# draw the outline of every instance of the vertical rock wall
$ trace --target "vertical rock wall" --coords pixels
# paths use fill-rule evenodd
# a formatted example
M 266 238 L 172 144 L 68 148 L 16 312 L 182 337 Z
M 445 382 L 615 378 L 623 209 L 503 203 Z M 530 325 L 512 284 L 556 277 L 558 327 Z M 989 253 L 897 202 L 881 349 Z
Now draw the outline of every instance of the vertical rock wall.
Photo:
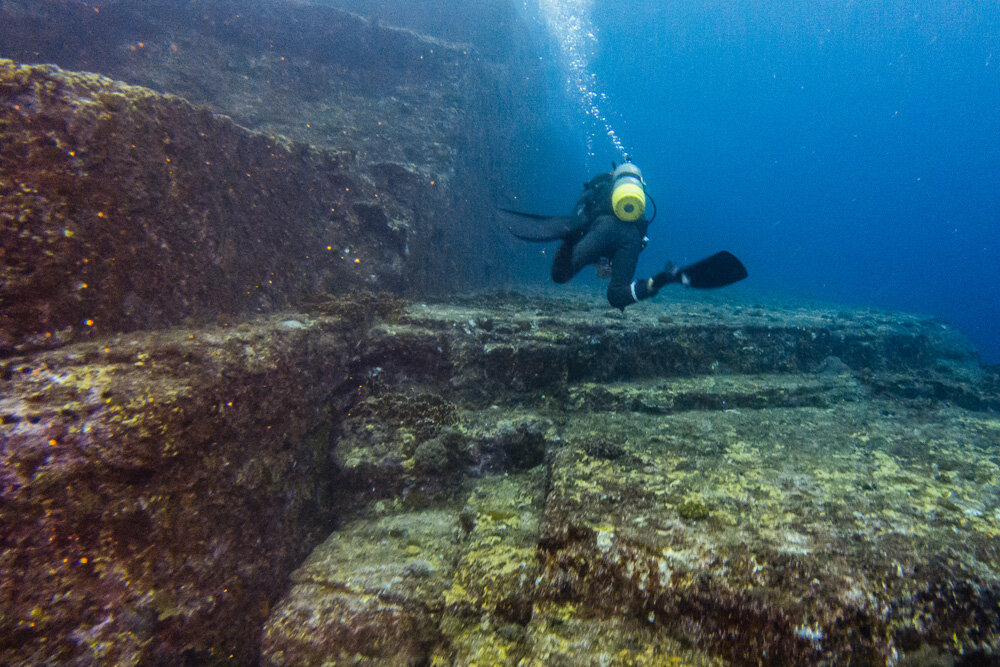
M 354 158 L 250 132 L 183 99 L 117 83 L 99 76 L 67 73 L 52 67 L 16 67 L 9 61 L 0 61 L 0 270 L 0 351 L 52 346 L 78 336 L 177 324 L 187 319 L 266 310 L 286 305 L 302 294 L 360 289 L 402 290 L 409 228 L 395 223 L 379 200 L 375 184 L 353 173 Z
M 12 319 L 0 328 L 0 346 L 43 344 L 101 328 L 129 329 L 177 323 L 185 317 L 267 310 L 291 303 L 304 294 L 358 290 L 444 293 L 503 282 L 511 273 L 511 242 L 493 223 L 493 194 L 502 176 L 497 98 L 501 67 L 483 61 L 473 50 L 375 24 L 336 9 L 295 2 L 98 2 L 14 0 L 0 5 L 0 55 L 18 63 L 53 62 L 65 69 L 92 71 L 149 88 L 148 92 L 109 81 L 36 69 L 32 75 L 5 65 L 0 112 L 0 130 L 4 135 L 0 182 L 5 194 L 0 221 L 5 240 L 0 306 Z M 156 103 L 152 91 L 180 96 L 190 104 L 169 96 Z

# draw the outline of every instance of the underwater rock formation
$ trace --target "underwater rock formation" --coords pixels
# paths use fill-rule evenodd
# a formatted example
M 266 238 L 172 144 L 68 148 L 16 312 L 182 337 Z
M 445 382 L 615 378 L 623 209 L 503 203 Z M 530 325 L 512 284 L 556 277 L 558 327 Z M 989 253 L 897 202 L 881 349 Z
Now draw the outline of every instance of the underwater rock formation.
M 53 63 L 66 70 L 98 72 L 115 80 L 184 98 L 200 109 L 204 118 L 158 117 L 154 102 L 149 121 L 184 138 L 207 134 L 196 150 L 213 165 L 191 164 L 190 183 L 204 182 L 206 192 L 188 211 L 188 225 L 215 222 L 220 208 L 233 218 L 271 216 L 262 224 L 282 227 L 293 239 L 261 237 L 260 248 L 273 250 L 272 260 L 311 276 L 329 255 L 326 242 L 299 254 L 294 238 L 324 232 L 340 238 L 338 228 L 350 223 L 378 228 L 391 257 L 363 258 L 357 273 L 374 286 L 416 294 L 495 284 L 515 272 L 518 262 L 506 231 L 494 225 L 492 203 L 507 180 L 506 156 L 524 144 L 511 137 L 532 113 L 537 91 L 522 90 L 520 71 L 485 61 L 470 48 L 380 25 L 353 14 L 314 4 L 281 0 L 237 1 L 111 0 L 95 3 L 72 0 L 12 0 L 0 4 L 0 56 L 21 63 Z M 164 172 L 157 136 L 130 153 L 111 132 L 110 158 L 127 157 L 138 170 Z M 243 128 L 269 135 L 258 147 L 252 135 L 223 142 L 209 112 L 227 115 Z M 172 206 L 152 184 L 124 182 L 118 198 L 142 197 L 153 208 Z M 305 169 L 271 153 L 267 143 L 335 168 Z M 259 290 L 272 291 L 269 263 L 253 281 L 243 281 L 256 298 Z M 280 198 L 302 201 L 299 211 L 282 208 Z M 349 255 L 354 243 L 333 244 L 333 253 Z M 499 112 L 500 104 L 517 109 L 519 122 Z M 406 281 L 382 280 L 390 264 L 392 277 L 405 272 Z M 119 121 L 127 126 L 135 113 L 126 108 Z M 47 117 L 76 110 L 46 108 Z M 180 246 L 190 239 L 167 237 L 165 242 Z M 267 200 L 272 192 L 279 200 L 269 213 Z M 38 113 L 34 106 L 21 105 L 27 116 Z M 66 118 L 67 123 L 87 126 L 87 120 Z M 169 173 L 156 173 L 158 181 L 170 181 Z
M 270 320 L 250 326 L 130 334 L 2 362 L 0 410 L 0 524 L 3 528 L 0 564 L 0 664 L 165 664 L 254 663 L 255 637 L 288 569 L 295 566 L 335 520 L 331 442 L 332 413 L 337 410 L 337 386 L 349 380 L 352 326 L 330 320 L 322 327 L 305 332 L 290 321 Z
M 486 100 L 473 100 L 488 76 L 468 46 L 450 44 L 404 30 L 377 25 L 361 17 L 312 3 L 265 0 L 251 3 L 234 0 L 197 0 L 180 4 L 172 0 L 112 0 L 95 5 L 75 0 L 12 0 L 3 4 L 0 55 L 24 63 L 51 63 L 67 69 L 97 72 L 118 80 L 178 96 L 234 118 L 241 126 L 322 147 L 357 152 L 365 165 L 388 161 L 414 164 L 424 174 L 446 176 L 464 142 L 482 138 L 484 118 L 466 116 Z
M 578 303 L 517 300 L 468 308 L 411 308 L 405 320 L 374 329 L 369 350 L 379 362 L 374 402 L 395 406 L 376 415 L 360 410 L 346 420 L 338 454 L 345 469 L 359 471 L 366 486 L 392 492 L 328 540 L 293 576 L 294 588 L 268 619 L 263 645 L 268 665 L 350 664 L 354 661 L 449 664 L 829 664 L 996 659 L 1000 630 L 1000 495 L 1000 397 L 966 345 L 931 320 L 860 312 L 802 311 L 678 304 L 619 317 Z M 421 442 L 430 442 L 451 433 L 449 468 L 475 474 L 441 502 L 441 476 L 421 474 Z M 483 467 L 483 443 L 517 431 L 536 434 L 505 443 L 507 466 Z M 414 385 L 452 406 L 430 410 L 411 392 Z M 370 627 L 409 637 L 409 643 L 379 642 Z M 524 467 L 511 464 L 526 447 L 545 456 L 530 455 Z M 414 357 L 392 358 L 390 338 Z M 367 547 L 383 550 L 372 560 L 355 557 Z M 413 412 L 400 410 L 401 390 Z
M 512 142 L 495 94 L 499 66 L 466 49 L 305 2 L 215 0 L 7 0 L 0 4 L 0 58 L 0 102 L 0 664 L 514 664 L 991 664 L 1000 653 L 1000 373 L 980 366 L 966 343 L 936 321 L 909 315 L 662 298 L 623 315 L 590 301 L 503 294 L 435 304 L 391 297 L 482 284 L 517 270 L 488 221 L 503 162 L 497 147 Z
M 413 269 L 407 246 L 427 231 L 369 179 L 357 176 L 353 157 L 253 133 L 186 101 L 93 75 L 64 72 L 50 66 L 21 67 L 0 60 L 0 294 L 0 348 L 2 352 L 48 345 L 83 335 L 178 324 L 188 318 L 276 309 L 308 292 L 353 290 L 363 286 L 402 291 L 404 273 Z M 385 164 L 379 172 L 389 181 L 418 183 L 421 177 L 401 167 Z
M 964 342 L 937 322 L 907 315 L 686 301 L 651 303 L 624 316 L 592 302 L 505 294 L 438 304 L 367 298 L 312 300 L 307 310 L 238 323 L 105 337 L 2 361 L 0 522 L 5 534 L 0 569 L 0 663 L 97 662 L 108 664 L 255 663 L 260 649 L 267 664 L 344 664 L 356 662 L 526 664 L 827 664 L 862 657 L 871 663 L 920 654 L 941 661 L 997 655 L 1000 509 L 1000 393 Z

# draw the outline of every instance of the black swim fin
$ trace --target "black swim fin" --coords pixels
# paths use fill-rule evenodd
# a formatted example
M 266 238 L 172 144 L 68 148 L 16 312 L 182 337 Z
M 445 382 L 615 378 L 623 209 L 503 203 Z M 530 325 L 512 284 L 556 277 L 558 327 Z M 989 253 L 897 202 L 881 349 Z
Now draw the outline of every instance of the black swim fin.
M 572 234 L 581 223 L 577 217 L 565 216 L 546 216 L 502 208 L 498 210 L 520 219 L 508 224 L 508 228 L 515 237 L 527 241 L 540 242 L 564 239 Z
M 744 279 L 749 275 L 745 267 L 733 254 L 726 251 L 722 251 L 678 270 L 675 275 L 675 280 L 687 286 L 698 288 L 714 288 L 726 286 Z

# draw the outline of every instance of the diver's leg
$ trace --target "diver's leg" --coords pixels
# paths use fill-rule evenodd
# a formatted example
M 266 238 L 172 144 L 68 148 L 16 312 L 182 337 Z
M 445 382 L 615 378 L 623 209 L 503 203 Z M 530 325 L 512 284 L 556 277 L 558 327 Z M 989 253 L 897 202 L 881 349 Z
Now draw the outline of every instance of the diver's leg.
M 608 301 L 613 307 L 621 309 L 638 301 L 653 295 L 647 289 L 646 281 L 634 282 L 633 278 L 638 258 L 642 248 L 642 240 L 641 235 L 637 229 L 630 225 L 620 225 L 617 246 L 611 259 L 612 273 L 607 292 Z
M 609 216 L 601 216 L 590 226 L 590 230 L 575 242 L 570 238 L 563 242 L 559 247 L 556 252 L 552 268 L 552 278 L 558 285 L 567 282 L 581 270 L 588 265 L 595 263 L 603 256 L 608 256 L 613 249 L 616 239 L 616 227 L 621 224 L 616 222 Z
M 578 270 L 574 270 L 572 261 L 574 244 L 564 240 L 560 245 L 555 254 L 552 269 L 552 278 L 555 283 L 560 284 L 566 283 L 575 275 Z
M 574 247 L 572 255 L 572 263 L 574 274 L 589 265 L 596 263 L 603 257 L 610 257 L 618 244 L 623 224 L 610 216 L 601 216 L 596 219 L 589 232 Z

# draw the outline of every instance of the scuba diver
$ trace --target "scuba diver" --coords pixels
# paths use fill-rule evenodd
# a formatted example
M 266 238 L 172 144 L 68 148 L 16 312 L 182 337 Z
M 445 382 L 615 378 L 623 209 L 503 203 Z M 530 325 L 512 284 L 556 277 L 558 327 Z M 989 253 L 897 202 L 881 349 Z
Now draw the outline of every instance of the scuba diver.
M 607 290 L 607 298 L 612 307 L 621 309 L 657 294 L 665 285 L 676 283 L 697 288 L 720 287 L 734 283 L 748 276 L 742 262 L 730 253 L 723 251 L 688 266 L 679 268 L 668 262 L 664 270 L 646 279 L 633 280 L 639 255 L 648 242 L 647 229 L 655 214 L 648 221 L 645 216 L 647 193 L 640 169 L 626 155 L 626 162 L 617 166 L 612 162 L 613 171 L 597 175 L 584 185 L 584 189 L 571 216 L 546 216 L 506 209 L 499 210 L 516 217 L 517 222 L 509 225 L 513 235 L 523 240 L 538 242 L 561 240 L 552 265 L 552 279 L 559 284 L 566 283 L 587 265 L 596 265 L 600 278 L 611 278 Z

